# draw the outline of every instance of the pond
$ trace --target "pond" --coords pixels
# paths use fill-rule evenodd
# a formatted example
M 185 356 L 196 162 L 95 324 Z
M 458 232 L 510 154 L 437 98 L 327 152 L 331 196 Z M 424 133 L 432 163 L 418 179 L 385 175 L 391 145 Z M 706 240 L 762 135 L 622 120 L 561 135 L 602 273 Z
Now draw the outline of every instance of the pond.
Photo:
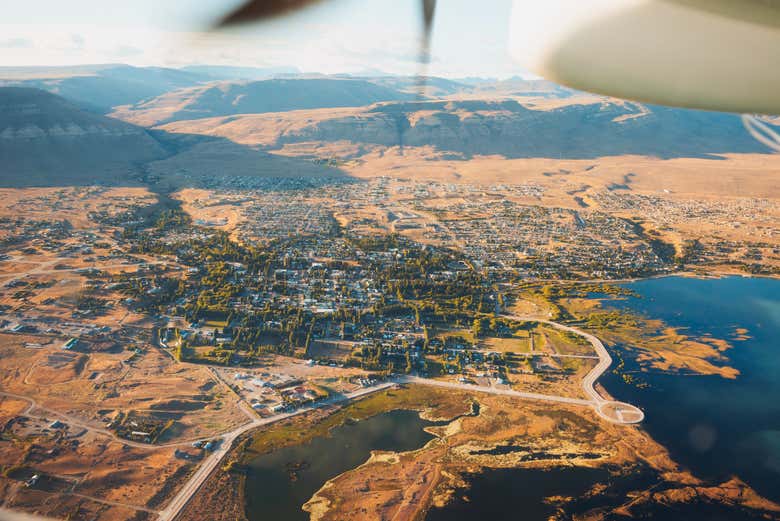
M 258 457 L 250 463 L 246 483 L 246 512 L 249 520 L 272 519 L 291 521 L 309 519 L 309 514 L 300 509 L 328 480 L 360 465 L 368 459 L 372 450 L 379 450 L 403 452 L 420 448 L 434 437 L 423 430 L 432 423 L 421 419 L 416 411 L 396 410 L 353 423 L 349 423 L 332 429 L 329 437 L 318 437 L 304 444 L 284 448 Z

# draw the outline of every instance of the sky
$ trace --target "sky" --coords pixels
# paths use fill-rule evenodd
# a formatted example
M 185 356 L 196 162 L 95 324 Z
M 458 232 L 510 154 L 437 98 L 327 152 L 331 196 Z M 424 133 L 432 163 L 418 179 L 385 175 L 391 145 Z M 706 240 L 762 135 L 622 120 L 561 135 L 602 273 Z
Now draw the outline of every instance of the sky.
M 396 74 L 415 74 L 420 33 L 420 8 L 418 0 L 326 0 L 304 12 L 283 19 L 222 32 L 208 31 L 209 24 L 242 2 L 238 0 L 141 0 L 110 2 L 103 0 L 27 0 L 7 3 L 0 18 L 0 66 L 40 66 L 108 63 L 126 63 L 131 65 L 175 67 L 194 64 L 213 64 L 256 67 L 277 66 L 296 67 L 303 72 L 336 73 L 386 72 Z M 507 77 L 522 74 L 521 68 L 511 60 L 507 51 L 508 29 L 512 0 L 439 0 L 432 43 L 431 75 L 451 77 Z

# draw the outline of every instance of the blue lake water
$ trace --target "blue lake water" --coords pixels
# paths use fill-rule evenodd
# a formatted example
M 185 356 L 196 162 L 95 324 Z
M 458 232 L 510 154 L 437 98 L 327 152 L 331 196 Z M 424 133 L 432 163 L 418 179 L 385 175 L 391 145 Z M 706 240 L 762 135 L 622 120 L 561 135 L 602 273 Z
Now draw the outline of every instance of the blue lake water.
M 734 347 L 726 352 L 729 362 L 742 373 L 734 380 L 713 376 L 685 376 L 655 372 L 638 375 L 651 386 L 643 389 L 624 384 L 619 375 L 607 374 L 600 380 L 613 395 L 643 408 L 647 414 L 644 427 L 652 437 L 668 448 L 673 458 L 701 478 L 723 480 L 735 474 L 768 498 L 780 502 L 780 279 L 730 277 L 718 279 L 702 279 L 670 277 L 640 281 L 625 285 L 642 296 L 607 303 L 612 307 L 628 310 L 653 318 L 659 318 L 690 336 L 711 335 L 716 338 L 732 339 L 736 328 L 746 328 L 751 339 L 733 342 Z M 630 370 L 632 365 L 627 358 L 626 369 Z
M 670 277 L 625 284 L 641 296 L 606 302 L 606 306 L 634 312 L 652 318 L 659 318 L 690 336 L 711 335 L 716 338 L 731 339 L 737 328 L 747 328 L 750 339 L 737 342 L 727 353 L 731 365 L 742 372 L 735 381 L 715 376 L 684 376 L 653 371 L 636 375 L 650 386 L 642 389 L 625 383 L 619 374 L 607 373 L 600 380 L 614 397 L 640 406 L 646 413 L 644 427 L 652 437 L 668 448 L 674 459 L 703 479 L 724 480 L 736 475 L 769 499 L 780 501 L 780 280 L 733 277 L 718 279 L 699 279 Z M 606 509 L 606 520 L 627 519 L 610 511 L 625 502 L 628 491 L 646 489 L 662 482 L 662 478 L 648 469 L 623 478 L 607 480 L 612 488 L 602 497 L 579 496 L 597 482 L 604 482 L 603 470 L 560 467 L 546 471 L 520 468 L 489 471 L 468 477 L 471 489 L 464 492 L 468 499 L 457 499 L 442 509 L 432 509 L 426 521 L 463 521 L 476 519 L 545 521 L 556 509 L 544 501 L 546 497 L 563 494 L 577 498 L 563 518 L 575 513 L 584 513 L 595 507 Z M 669 521 L 754 520 L 763 519 L 762 514 L 715 503 L 694 502 L 672 506 L 648 505 L 637 513 L 639 518 Z M 631 351 L 623 346 L 609 346 L 610 350 L 623 356 L 626 362 L 625 370 L 636 370 Z
M 300 509 L 326 481 L 360 465 L 368 459 L 372 450 L 382 450 L 403 452 L 420 448 L 434 437 L 423 430 L 432 423 L 421 419 L 416 411 L 396 410 L 353 423 L 332 428 L 328 436 L 315 438 L 306 443 L 284 448 L 255 458 L 249 465 L 245 487 L 247 518 L 252 520 L 306 521 L 310 514 Z
M 641 296 L 606 302 L 605 305 L 659 319 L 692 337 L 711 335 L 716 338 L 733 339 L 737 327 L 747 329 L 750 339 L 732 342 L 735 346 L 726 353 L 730 364 L 742 373 L 734 381 L 715 376 L 688 376 L 651 370 L 636 375 L 650 387 L 640 388 L 623 382 L 619 374 L 607 373 L 600 380 L 614 397 L 640 406 L 647 413 L 643 426 L 655 440 L 668 448 L 673 458 L 702 479 L 721 481 L 736 475 L 769 499 L 780 501 L 780 280 L 733 277 L 718 279 L 700 279 L 669 277 L 626 284 Z M 261 456 L 250 464 L 246 486 L 248 519 L 309 519 L 300 508 L 325 481 L 364 462 L 372 449 L 409 450 L 422 446 L 431 437 L 422 430 L 427 423 L 410 411 L 396 411 L 332 430 L 330 436 Z M 472 488 L 464 493 L 469 500 L 457 500 L 442 509 L 433 509 L 427 516 L 428 521 L 547 519 L 557 508 L 544 501 L 547 496 L 568 495 L 578 498 L 571 511 L 581 513 L 597 507 L 609 509 L 625 502 L 628 491 L 645 489 L 662 479 L 649 469 L 616 483 L 605 469 L 559 468 L 550 470 L 512 469 L 490 471 L 468 477 Z M 675 506 L 649 505 L 638 517 L 668 521 L 755 520 L 761 515 L 710 503 L 693 503 Z M 606 497 L 579 497 L 595 483 L 609 481 L 612 492 Z M 637 369 L 626 346 L 608 347 L 625 358 L 627 372 Z M 621 518 L 610 514 L 607 519 Z

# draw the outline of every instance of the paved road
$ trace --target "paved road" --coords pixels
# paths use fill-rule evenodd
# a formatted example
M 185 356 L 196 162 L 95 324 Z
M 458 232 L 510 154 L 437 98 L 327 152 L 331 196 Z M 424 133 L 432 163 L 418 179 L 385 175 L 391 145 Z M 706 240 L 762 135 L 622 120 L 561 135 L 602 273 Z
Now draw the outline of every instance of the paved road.
M 511 389 L 502 389 L 471 384 L 464 384 L 453 382 L 413 376 L 401 376 L 396 380 L 400 383 L 406 383 L 424 385 L 474 392 L 502 395 L 534 400 L 554 402 L 585 406 L 593 406 L 594 402 L 589 400 L 552 395 L 524 392 Z
M 532 321 L 546 324 L 557 329 L 575 334 L 584 338 L 591 344 L 596 352 L 599 362 L 582 380 L 582 387 L 585 393 L 590 399 L 582 399 L 517 391 L 510 389 L 499 389 L 491 387 L 460 383 L 409 376 L 399 377 L 398 382 L 413 383 L 476 392 L 518 397 L 519 398 L 570 404 L 592 407 L 598 415 L 609 422 L 621 424 L 633 424 L 640 423 L 644 418 L 644 413 L 636 407 L 626 403 L 609 400 L 601 396 L 594 387 L 597 380 L 612 365 L 612 359 L 602 342 L 595 336 L 573 327 L 564 325 L 547 319 L 513 315 L 503 315 L 507 318 L 520 321 Z M 589 355 L 556 355 L 562 357 L 595 358 Z M 552 354 L 540 353 L 550 356 L 557 356 Z
M 549 320 L 510 315 L 506 318 L 522 321 L 533 321 L 546 324 L 560 330 L 569 332 L 582 337 L 589 341 L 594 348 L 599 359 L 598 363 L 586 376 L 582 382 L 582 387 L 585 392 L 594 402 L 605 401 L 594 388 L 595 381 L 609 368 L 612 363 L 611 357 L 601 341 L 596 337 L 578 329 Z
M 266 418 L 258 418 L 224 435 L 222 443 L 201 465 L 179 492 L 159 514 L 158 521 L 171 521 L 175 519 L 230 450 L 235 440 L 242 434 L 257 427 L 270 424 L 326 406 L 346 401 L 350 401 L 394 386 L 397 382 L 387 382 L 376 386 L 360 389 L 352 393 L 337 396 L 311 406 L 298 409 L 292 412 L 280 414 Z
M 644 416 L 641 410 L 628 404 L 613 402 L 602 397 L 594 387 L 596 381 L 611 365 L 612 359 L 601 341 L 596 337 L 578 329 L 545 319 L 509 315 L 507 318 L 523 321 L 534 321 L 546 324 L 557 329 L 570 332 L 587 339 L 595 349 L 599 362 L 582 381 L 583 389 L 590 400 L 553 395 L 549 395 L 451 382 L 413 376 L 404 376 L 375 387 L 362 389 L 353 393 L 310 407 L 264 419 L 257 419 L 225 435 L 219 448 L 205 461 L 164 510 L 160 512 L 159 521 L 173 521 L 228 452 L 236 438 L 242 434 L 258 426 L 270 424 L 324 405 L 346 400 L 352 400 L 389 387 L 397 383 L 408 383 L 509 396 L 528 399 L 592 407 L 599 416 L 611 422 L 624 424 L 641 422 Z M 604 412 L 606 404 L 615 407 L 615 417 Z M 634 415 L 630 420 L 624 419 L 623 412 L 630 412 Z
M 173 521 L 187 504 L 227 454 L 238 437 L 251 429 L 270 424 L 332 404 L 353 400 L 388 388 L 400 383 L 409 383 L 515 397 L 527 399 L 592 407 L 599 416 L 610 422 L 623 424 L 640 423 L 644 418 L 642 411 L 631 405 L 605 399 L 597 392 L 594 386 L 599 377 L 611 366 L 612 359 L 601 341 L 596 337 L 581 330 L 546 319 L 509 315 L 503 315 L 508 318 L 521 321 L 534 321 L 581 336 L 590 342 L 597 354 L 599 362 L 582 381 L 583 390 L 590 399 L 583 399 L 474 385 L 410 376 L 403 376 L 373 387 L 359 389 L 352 393 L 337 396 L 325 401 L 287 413 L 280 414 L 265 418 L 258 418 L 239 397 L 239 406 L 251 421 L 221 436 L 222 440 L 217 449 L 207 457 L 179 492 L 159 514 L 159 521 Z M 24 414 L 35 418 L 30 412 L 36 408 L 65 419 L 69 423 L 110 437 L 119 443 L 138 448 L 155 449 L 190 444 L 191 441 L 160 445 L 151 445 L 118 438 L 110 431 L 90 426 L 71 416 L 44 408 L 28 397 L 0 391 L 0 395 L 26 400 L 31 403 Z M 624 418 L 626 412 L 630 418 Z M 215 378 L 222 380 L 215 373 Z M 607 411 L 614 411 L 611 416 Z
M 595 355 L 586 355 L 564 354 L 553 353 L 544 351 L 527 351 L 525 352 L 515 352 L 513 356 L 520 357 L 529 357 L 536 356 L 556 358 L 592 359 L 599 359 L 599 356 Z M 472 350 L 483 354 L 492 353 L 496 353 L 496 351 L 485 349 Z
M 573 327 L 564 325 L 550 320 L 512 315 L 507 315 L 507 318 L 523 321 L 534 321 L 546 324 L 560 330 L 569 332 L 582 337 L 589 341 L 594 348 L 599 358 L 599 362 L 585 377 L 582 382 L 582 387 L 587 396 L 591 398 L 594 409 L 602 418 L 614 423 L 628 424 L 639 423 L 644 419 L 644 413 L 638 408 L 632 405 L 605 399 L 597 392 L 594 386 L 599 377 L 603 375 L 612 364 L 612 359 L 602 342 L 593 335 Z M 616 417 L 605 413 L 605 408 L 608 404 L 616 408 Z M 628 419 L 624 418 L 624 412 L 630 412 L 632 416 Z

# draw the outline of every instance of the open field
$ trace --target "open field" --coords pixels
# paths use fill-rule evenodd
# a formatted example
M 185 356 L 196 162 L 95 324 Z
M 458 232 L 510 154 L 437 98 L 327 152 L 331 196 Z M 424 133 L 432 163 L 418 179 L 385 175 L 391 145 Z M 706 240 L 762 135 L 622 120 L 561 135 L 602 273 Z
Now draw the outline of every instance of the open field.
M 0 506 L 67 519 L 113 520 L 246 521 L 244 485 L 248 460 L 329 434 L 333 428 L 400 408 L 437 422 L 427 429 L 436 438 L 407 454 L 376 451 L 362 464 L 330 479 L 305 505 L 313 521 L 379 519 L 420 521 L 428 510 L 465 494 L 468 475 L 492 469 L 602 468 L 609 476 L 583 494 L 589 510 L 575 517 L 565 510 L 579 498 L 549 495 L 544 500 L 558 509 L 557 517 L 589 521 L 612 515 L 643 518 L 643 504 L 719 503 L 774 520 L 780 509 L 737 479 L 707 483 L 685 470 L 639 426 L 645 412 L 611 398 L 595 381 L 609 368 L 640 387 L 642 371 L 738 378 L 725 353 L 751 332 L 737 329 L 728 339 L 697 337 L 649 318 L 606 310 L 599 299 L 626 295 L 613 281 L 683 272 L 780 275 L 780 160 L 746 133 L 737 115 L 679 111 L 575 93 L 546 82 L 511 80 L 486 83 L 429 81 L 431 99 L 416 99 L 414 78 L 287 78 L 261 82 L 231 81 L 160 70 L 126 69 L 117 73 L 151 87 L 141 99 L 113 87 L 87 109 L 36 89 L 3 89 L 12 104 L 0 106 L 5 186 L 37 186 L 0 190 Z M 97 92 L 103 66 L 71 70 L 69 83 L 60 69 L 2 69 L 0 78 L 39 79 L 66 98 L 82 80 Z M 289 109 L 315 105 L 298 98 L 299 79 L 333 90 L 318 102 L 333 108 Z M 620 479 L 639 475 L 648 484 L 621 488 Z M 610 356 L 601 341 L 626 347 Z M 631 356 L 637 370 L 623 371 Z
M 41 514 L 62 517 L 69 515 L 87 516 L 89 511 L 101 519 L 114 520 L 126 519 L 138 513 L 153 513 L 168 497 L 173 490 L 172 485 L 192 471 L 193 463 L 176 455 L 177 449 L 143 449 L 127 447 L 104 436 L 77 427 L 51 429 L 46 420 L 18 419 L 13 426 L 5 428 L 0 450 L 4 471 L 0 484 L 6 492 L 4 507 L 31 509 Z M 24 487 L 24 481 L 35 474 L 42 476 L 42 486 L 34 488 Z
M 130 355 L 121 349 L 107 352 L 93 352 L 63 351 L 60 346 L 66 339 L 59 339 L 52 342 L 50 338 L 4 334 L 1 350 L 4 361 L 0 378 L 3 390 L 33 399 L 43 408 L 54 410 L 100 429 L 118 415 L 131 413 L 165 423 L 172 419 L 172 425 L 161 440 L 167 442 L 204 438 L 228 430 L 243 421 L 243 415 L 237 413 L 234 399 L 228 391 L 216 383 L 205 368 L 179 365 L 155 349 L 150 349 L 130 363 L 125 362 Z M 45 347 L 33 349 L 24 347 L 29 343 L 41 344 Z
M 85 187 L 30 188 L 18 189 L 0 188 L 0 217 L 16 218 L 21 217 L 27 220 L 58 221 L 66 221 L 77 229 L 93 229 L 96 223 L 88 216 L 91 212 L 115 215 L 134 206 L 143 206 L 156 202 L 156 196 L 145 187 Z
M 207 368 L 178 365 L 154 348 L 128 360 L 128 352 L 114 348 L 104 351 L 91 350 L 98 345 L 85 342 L 71 352 L 61 349 L 65 339 L 42 335 L 0 334 L 3 363 L 0 375 L 0 390 L 20 397 L 3 395 L 0 405 L 2 428 L 0 455 L 4 473 L 0 485 L 5 490 L 3 506 L 55 516 L 92 516 L 102 520 L 155 519 L 156 513 L 178 489 L 201 455 L 201 451 L 190 449 L 188 440 L 207 438 L 224 432 L 246 421 L 231 392 L 212 377 Z M 165 424 L 156 441 L 166 447 L 139 444 L 119 438 L 107 425 L 117 422 L 118 418 L 148 426 Z M 41 476 L 41 487 L 27 488 L 23 483 L 35 474 Z

